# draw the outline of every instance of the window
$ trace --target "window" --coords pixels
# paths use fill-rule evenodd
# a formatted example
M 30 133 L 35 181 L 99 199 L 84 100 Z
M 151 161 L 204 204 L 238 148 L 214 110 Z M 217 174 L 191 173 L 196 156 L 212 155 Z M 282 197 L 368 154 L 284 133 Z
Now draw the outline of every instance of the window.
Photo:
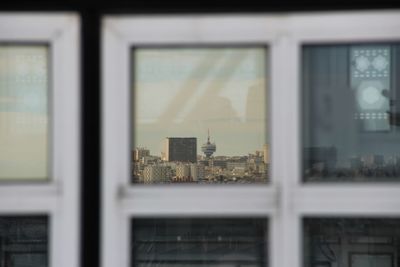
M 136 219 L 132 220 L 132 261 L 131 266 L 145 266 L 149 265 L 168 266 L 230 266 L 234 265 L 245 266 L 265 266 L 266 240 L 266 228 L 265 220 L 259 219 L 253 220 L 237 218 L 213 219 Z
M 193 183 L 261 183 L 267 181 L 269 159 L 267 135 L 267 103 L 266 83 L 267 75 L 265 66 L 267 61 L 266 50 L 261 47 L 226 47 L 222 45 L 217 47 L 134 48 L 132 52 L 133 91 L 131 104 L 132 108 L 132 182 L 137 183 Z
M 246 18 L 238 20 L 234 18 L 145 18 L 107 17 L 104 22 L 104 51 L 103 129 L 104 145 L 103 158 L 104 244 L 102 253 L 104 266 L 129 266 L 136 265 L 131 249 L 136 242 L 134 233 L 141 233 L 140 221 L 156 217 L 155 226 L 162 233 L 165 225 L 187 224 L 188 232 L 175 234 L 210 239 L 223 236 L 234 241 L 219 243 L 220 254 L 214 249 L 216 265 L 222 264 L 224 255 L 228 257 L 234 253 L 232 244 L 237 237 L 232 233 L 218 233 L 229 220 L 231 226 L 256 221 L 261 223 L 248 225 L 248 232 L 242 237 L 251 240 L 256 232 L 270 233 L 269 213 L 273 210 L 271 189 L 267 185 L 273 178 L 273 167 L 265 168 L 264 155 L 264 146 L 269 140 L 266 118 L 270 107 L 264 104 L 270 101 L 267 91 L 269 72 L 268 67 L 271 36 L 264 35 L 264 19 Z M 252 244 L 243 259 L 230 260 L 228 264 L 240 264 L 244 258 L 251 258 L 251 266 L 264 266 L 268 261 L 268 238 L 266 234 L 257 241 L 264 244 L 256 254 L 251 252 Z M 248 154 L 253 153 L 253 165 L 263 169 L 245 176 Z M 194 255 L 207 257 L 202 248 L 207 241 L 197 244 L 193 241 Z M 203 26 L 201 43 L 193 33 L 193 26 L 196 22 Z M 213 234 L 207 234 L 207 230 L 215 224 L 219 225 Z M 164 161 L 149 156 L 162 156 L 160 152 L 166 152 Z M 200 174 L 200 161 L 204 163 L 205 175 Z M 120 205 L 113 201 L 115 193 L 119 195 Z M 199 173 L 202 178 L 193 179 L 195 171 Z M 242 31 L 232 30 L 232 23 Z M 162 151 L 163 142 L 170 147 Z M 167 180 L 166 172 L 174 171 Z M 210 132 L 210 144 L 208 144 L 208 128 Z M 156 178 L 156 171 L 160 172 L 160 179 Z M 270 178 L 266 183 L 266 170 Z M 201 151 L 202 144 L 208 145 Z M 164 32 L 169 32 L 166 40 Z M 133 250 L 135 255 L 141 250 Z M 151 239 L 157 236 L 142 237 Z M 116 213 L 112 217 L 108 212 Z M 217 161 L 218 154 L 222 158 Z M 165 166 L 165 174 L 161 173 Z M 214 170 L 206 169 L 214 166 Z
M 1 115 L 0 122 L 1 128 L 0 139 L 2 150 L 0 157 L 0 179 L 4 179 L 15 180 L 19 179 L 42 180 L 48 178 L 48 141 L 51 135 L 48 134 L 48 102 L 47 104 L 49 82 L 48 71 L 49 52 L 47 45 L 36 45 L 0 44 L 1 85 L 0 86 L 1 108 Z
M 398 147 L 397 137 L 398 133 L 398 75 L 396 75 L 399 62 L 398 51 L 400 45 L 393 43 L 360 43 L 348 45 L 307 45 L 302 48 L 303 92 L 303 120 L 304 124 L 303 133 L 303 158 L 304 162 L 303 173 L 305 181 L 392 181 L 399 178 Z
M 304 266 L 338 266 L 342 265 L 351 267 L 366 266 L 376 266 L 383 267 L 396 266 L 398 263 L 398 257 L 399 250 L 398 239 L 399 219 L 384 218 L 376 219 L 357 218 L 335 219 L 331 218 L 317 219 L 306 218 L 304 222 L 304 235 L 303 239 L 304 257 Z
M 43 267 L 48 266 L 48 234 L 49 230 L 48 219 L 46 216 L 36 216 L 24 217 L 18 216 L 20 217 L 0 217 L 0 239 L 1 243 L 0 250 L 0 256 L 1 266 L 36 266 Z
M 79 104 L 78 32 L 79 20 L 76 14 L 39 14 L 0 13 L 0 94 L 0 143 L 2 149 L 0 153 L 0 267 L 29 266 L 78 266 L 79 244 L 78 230 L 79 198 Z
M 103 159 L 102 163 L 103 195 L 103 243 L 102 254 L 103 266 L 140 266 L 139 261 L 152 262 L 145 257 L 171 256 L 177 262 L 176 252 L 178 245 L 183 257 L 190 247 L 182 245 L 183 241 L 190 241 L 211 222 L 226 229 L 221 222 L 228 217 L 233 225 L 247 219 L 250 230 L 256 230 L 250 222 L 261 220 L 264 238 L 258 246 L 264 250 L 263 259 L 250 263 L 250 266 L 288 267 L 341 266 L 384 266 L 393 264 L 398 246 L 375 247 L 369 250 L 358 243 L 370 238 L 364 233 L 377 232 L 373 242 L 386 242 L 382 232 L 395 230 L 400 211 L 400 188 L 394 172 L 390 177 L 383 175 L 380 168 L 375 175 L 364 175 L 362 171 L 345 178 L 336 174 L 344 169 L 339 160 L 367 156 L 365 162 L 380 167 L 382 159 L 371 155 L 382 155 L 382 144 L 396 154 L 395 97 L 397 45 L 400 39 L 400 28 L 399 12 L 377 12 L 261 15 L 253 16 L 236 15 L 212 16 L 107 16 L 103 22 L 104 43 L 103 50 Z M 150 138 L 150 132 L 142 133 L 146 115 L 151 122 L 151 112 L 159 112 L 161 107 L 150 109 L 158 89 L 150 86 L 145 90 L 140 83 L 141 66 L 149 67 L 149 54 L 178 53 L 181 57 L 189 49 L 220 48 L 234 49 L 239 46 L 249 48 L 264 47 L 268 53 L 264 73 L 268 91 L 263 101 L 264 109 L 269 111 L 264 119 L 269 152 L 268 183 L 234 183 L 230 184 L 202 183 L 192 180 L 174 184 L 167 179 L 145 179 L 136 159 L 148 157 L 148 148 L 131 152 L 137 147 L 152 145 L 139 141 L 143 137 Z M 170 60 L 169 56 L 161 60 L 146 77 L 154 81 L 162 68 L 184 75 L 187 68 L 175 68 L 177 60 Z M 340 259 L 345 265 L 335 265 L 336 250 L 343 250 L 341 241 L 331 237 L 333 230 L 346 232 L 340 239 L 357 243 L 346 248 L 347 254 Z M 175 118 L 161 112 L 159 117 L 178 122 L 187 110 L 179 105 Z M 156 104 L 167 102 L 173 89 L 167 90 L 169 83 L 165 83 L 165 94 Z M 174 232 L 176 225 L 193 225 L 199 228 L 187 227 L 185 232 Z M 191 247 L 197 256 L 202 255 L 200 245 L 194 241 Z M 156 130 L 160 143 L 164 137 L 180 137 Z M 353 225 L 359 225 L 366 231 L 355 235 L 346 233 L 356 231 Z M 191 141 L 181 141 L 177 146 L 191 147 Z M 204 141 L 197 141 L 197 154 Z M 219 236 L 216 230 L 215 235 L 199 235 L 205 238 Z M 169 238 L 165 245 L 155 241 Z M 174 146 L 175 140 L 168 140 L 166 144 Z M 207 102 L 209 111 L 213 108 L 213 103 Z M 208 127 L 202 127 L 199 132 L 205 132 Z M 188 64 L 185 59 L 178 64 Z M 221 251 L 227 252 L 226 247 L 221 247 Z M 349 161 L 346 166 L 352 171 Z

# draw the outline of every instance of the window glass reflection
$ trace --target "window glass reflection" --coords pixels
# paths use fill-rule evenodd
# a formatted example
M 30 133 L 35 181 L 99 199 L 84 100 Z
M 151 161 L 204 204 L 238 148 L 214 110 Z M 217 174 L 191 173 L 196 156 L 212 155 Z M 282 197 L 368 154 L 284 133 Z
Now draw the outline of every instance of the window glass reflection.
M 0 217 L 0 267 L 48 267 L 48 223 L 46 217 Z
M 335 219 L 328 218 L 324 219 L 304 219 L 304 234 L 303 238 L 304 246 L 304 267 L 397 267 L 400 261 L 400 219 Z
M 44 179 L 48 178 L 48 76 L 48 47 L 44 45 L 11 45 L 0 44 L 0 157 L 0 180 L 33 179 Z
M 139 48 L 132 50 L 133 85 L 132 92 L 132 181 L 136 183 L 243 183 L 266 182 L 269 165 L 269 147 L 267 129 L 266 56 L 266 50 L 262 48 L 221 48 Z
M 134 219 L 132 223 L 132 267 L 149 266 L 224 266 L 262 267 L 266 266 L 266 220 L 260 219 Z
M 400 46 L 396 44 L 354 44 L 352 45 L 308 45 L 303 48 L 302 64 L 303 110 L 303 163 L 304 177 L 306 181 L 389 181 L 398 179 L 400 175 L 400 138 L 400 117 L 398 109 L 399 84 L 400 78 L 397 74 L 397 69 L 400 62 Z

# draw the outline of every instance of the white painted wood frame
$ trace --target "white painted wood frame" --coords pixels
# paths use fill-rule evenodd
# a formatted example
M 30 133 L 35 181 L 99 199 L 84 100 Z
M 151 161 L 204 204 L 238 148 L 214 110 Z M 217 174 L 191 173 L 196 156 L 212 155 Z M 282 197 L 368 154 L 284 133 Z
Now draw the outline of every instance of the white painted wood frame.
M 79 15 L 71 13 L 23 13 L 5 12 L 0 14 L 0 43 L 14 44 L 34 43 L 47 44 L 49 48 L 49 121 L 50 151 L 48 160 L 50 165 L 48 181 L 18 181 L 14 183 L 10 181 L 0 183 L 0 216 L 15 215 L 46 215 L 49 219 L 49 249 L 48 253 L 50 266 L 65 267 L 79 267 L 80 241 L 79 234 L 80 192 L 80 155 L 80 72 Z
M 301 231 L 303 217 L 344 216 L 400 217 L 400 183 L 329 183 L 319 184 L 303 183 L 300 170 L 301 154 L 301 89 L 300 76 L 301 70 L 300 53 L 303 44 L 324 44 L 387 41 L 400 41 L 400 11 L 364 11 L 363 12 L 291 13 L 244 15 L 156 15 L 152 16 L 114 15 L 105 16 L 102 22 L 102 170 L 102 267 L 116 266 L 128 267 L 130 260 L 130 219 L 137 217 L 192 217 L 227 216 L 260 217 L 268 218 L 269 232 L 268 261 L 270 267 L 300 267 L 302 263 Z M 182 185 L 170 186 L 154 185 L 150 186 L 130 184 L 130 104 L 130 100 L 131 47 L 153 45 L 171 45 L 247 44 L 264 45 L 268 48 L 270 73 L 265 73 L 269 81 L 271 165 L 271 182 L 266 185 Z

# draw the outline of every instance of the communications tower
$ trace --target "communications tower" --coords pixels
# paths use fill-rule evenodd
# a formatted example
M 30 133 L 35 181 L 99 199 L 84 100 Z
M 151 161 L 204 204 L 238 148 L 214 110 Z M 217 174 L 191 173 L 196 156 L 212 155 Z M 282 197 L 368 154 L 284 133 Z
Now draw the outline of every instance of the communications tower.
M 210 140 L 210 134 L 208 129 L 208 134 L 207 143 L 203 144 L 201 148 L 201 151 L 205 154 L 207 158 L 210 158 L 215 151 L 216 151 L 216 147 L 215 143 L 211 143 Z

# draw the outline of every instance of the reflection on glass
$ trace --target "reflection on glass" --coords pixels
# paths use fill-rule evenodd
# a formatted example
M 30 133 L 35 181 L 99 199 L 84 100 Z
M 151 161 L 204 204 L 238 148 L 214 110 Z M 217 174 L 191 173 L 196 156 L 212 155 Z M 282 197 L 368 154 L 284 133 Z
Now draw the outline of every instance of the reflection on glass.
M 266 220 L 262 219 L 134 219 L 132 222 L 132 267 L 151 266 L 158 266 L 162 267 L 169 266 L 206 266 L 210 267 L 217 266 L 221 267 L 230 266 L 263 267 L 267 266 L 266 254 L 267 226 Z
M 327 218 L 325 219 L 305 219 L 303 240 L 304 250 L 304 267 L 397 267 L 400 261 L 400 219 L 337 219 Z
M 46 217 L 0 217 L 0 267 L 48 267 L 48 223 Z
M 48 178 L 48 103 L 48 47 L 44 45 L 10 45 L 0 44 L 0 157 L 0 180 L 19 179 L 44 179 Z
M 305 181 L 387 181 L 396 180 L 400 175 L 400 113 L 397 99 L 400 91 L 400 75 L 396 74 L 400 63 L 400 46 L 395 44 L 356 44 L 352 45 L 308 45 L 303 48 L 302 66 L 303 108 L 303 173 Z
M 266 182 L 269 163 L 269 150 L 267 130 L 266 62 L 266 50 L 262 48 L 242 48 L 144 48 L 134 49 L 132 53 L 132 69 L 133 73 L 132 104 L 132 182 L 137 183 L 172 183 L 176 182 L 203 183 L 243 183 Z

